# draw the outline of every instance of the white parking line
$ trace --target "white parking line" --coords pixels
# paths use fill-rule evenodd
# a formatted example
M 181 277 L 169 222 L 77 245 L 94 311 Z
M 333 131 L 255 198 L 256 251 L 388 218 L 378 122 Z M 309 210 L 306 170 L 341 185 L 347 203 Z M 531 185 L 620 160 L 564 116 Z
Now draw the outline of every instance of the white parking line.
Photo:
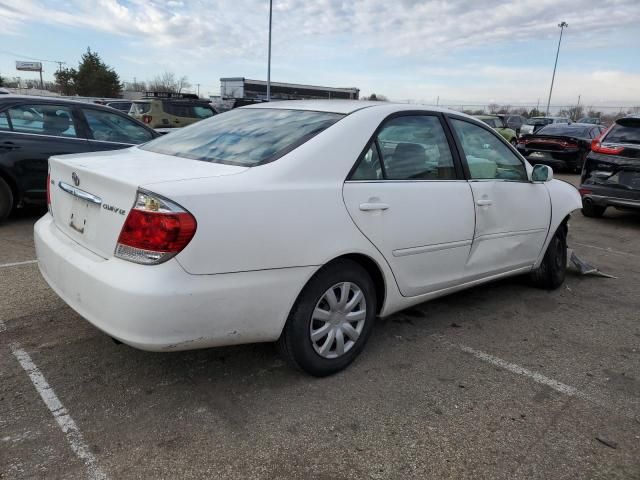
M 52 388 L 50 386 L 41 372 L 26 351 L 22 349 L 19 344 L 15 343 L 11 345 L 11 351 L 30 378 L 37 391 L 57 422 L 64 434 L 71 448 L 78 458 L 83 461 L 87 468 L 88 478 L 92 480 L 105 480 L 108 478 L 98 465 L 96 460 L 85 441 L 74 420 L 72 419 Z M 0 331 L 4 330 L 4 324 L 0 321 Z
M 27 261 L 17 262 L 2 264 L 0 264 L 0 268 L 11 267 L 23 265 L 32 264 L 37 263 L 37 260 L 29 260 Z
M 573 244 L 578 245 L 589 248 L 600 250 L 609 253 L 611 253 L 619 255 L 623 255 L 628 256 L 637 257 L 640 256 L 632 253 L 622 251 L 614 250 L 610 248 L 606 248 L 592 245 L 575 242 L 572 242 Z
M 484 352 L 476 350 L 468 346 L 456 344 L 450 344 L 461 350 L 474 356 L 479 359 L 509 371 L 513 373 L 527 377 L 538 383 L 545 385 L 560 393 L 570 396 L 577 397 L 597 404 L 591 397 L 575 388 L 545 376 L 539 373 L 531 371 L 516 364 L 511 363 L 499 358 Z

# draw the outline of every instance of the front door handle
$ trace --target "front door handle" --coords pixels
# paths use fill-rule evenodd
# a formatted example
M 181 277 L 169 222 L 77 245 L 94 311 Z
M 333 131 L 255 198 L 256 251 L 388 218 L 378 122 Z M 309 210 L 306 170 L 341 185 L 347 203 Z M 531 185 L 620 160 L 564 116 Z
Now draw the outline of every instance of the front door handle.
M 479 206 L 489 206 L 493 204 L 492 200 L 488 199 L 480 199 L 476 201 L 476 204 Z
M 360 210 L 363 211 L 387 210 L 389 207 L 389 205 L 385 203 L 381 203 L 375 202 L 377 203 L 363 203 L 359 205 Z

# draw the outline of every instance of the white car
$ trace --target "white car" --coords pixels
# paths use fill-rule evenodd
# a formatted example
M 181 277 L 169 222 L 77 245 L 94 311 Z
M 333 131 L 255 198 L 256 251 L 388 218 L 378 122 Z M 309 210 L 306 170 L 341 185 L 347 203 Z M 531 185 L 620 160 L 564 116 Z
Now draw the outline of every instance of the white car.
M 553 179 L 549 166 L 531 166 L 490 127 L 461 113 L 412 105 L 354 101 L 295 101 L 254 105 L 230 111 L 128 150 L 50 157 L 49 212 L 35 225 L 35 241 L 40 270 L 55 292 L 88 321 L 117 340 L 144 350 L 170 351 L 274 340 L 290 363 L 317 377 L 345 368 L 363 349 L 375 320 L 424 301 L 501 277 L 529 273 L 535 285 L 557 289 L 565 275 L 567 222 L 570 212 L 581 207 L 581 197 L 573 186 Z

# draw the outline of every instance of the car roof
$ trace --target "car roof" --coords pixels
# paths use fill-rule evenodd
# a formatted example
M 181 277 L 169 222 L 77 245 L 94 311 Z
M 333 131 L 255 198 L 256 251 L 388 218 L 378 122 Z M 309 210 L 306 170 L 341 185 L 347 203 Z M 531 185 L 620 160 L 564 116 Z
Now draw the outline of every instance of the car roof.
M 83 106 L 90 106 L 105 109 L 111 111 L 113 110 L 105 105 L 87 101 L 74 100 L 64 97 L 46 96 L 24 95 L 9 95 L 0 97 L 0 105 L 10 103 L 24 103 L 24 102 L 44 104 L 65 104 Z
M 369 109 L 373 108 L 397 111 L 407 111 L 411 110 L 447 113 L 454 114 L 464 117 L 474 118 L 466 114 L 454 110 L 426 105 L 417 104 L 399 103 L 384 101 L 342 100 L 287 100 L 283 101 L 275 101 L 259 103 L 244 106 L 238 108 L 245 109 L 278 109 L 301 110 L 324 112 L 330 113 L 349 114 L 364 109 Z
M 490 119 L 501 118 L 497 115 L 474 115 L 474 119 L 475 118 L 483 120 L 486 119 Z

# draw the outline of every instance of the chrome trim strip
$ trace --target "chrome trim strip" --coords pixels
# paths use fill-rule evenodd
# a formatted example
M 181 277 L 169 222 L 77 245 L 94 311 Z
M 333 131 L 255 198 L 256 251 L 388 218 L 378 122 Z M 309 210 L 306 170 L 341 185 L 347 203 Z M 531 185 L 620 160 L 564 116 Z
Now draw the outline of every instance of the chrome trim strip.
M 458 241 L 438 244 L 434 244 L 423 246 L 413 247 L 402 249 L 398 249 L 393 251 L 392 253 L 394 257 L 399 257 L 418 254 L 438 251 L 468 246 L 472 244 L 472 240 L 464 240 L 462 241 Z
M 502 232 L 486 234 L 478 236 L 474 239 L 477 241 L 480 241 L 496 239 L 509 237 L 513 236 L 532 235 L 540 233 L 547 233 L 547 228 L 536 229 L 524 230 L 508 232 Z
M 64 182 L 59 181 L 58 185 L 60 189 L 76 197 L 94 204 L 98 205 L 102 205 L 102 199 L 99 197 L 85 191 L 76 188 Z
M 52 138 L 62 139 L 67 140 L 82 141 L 87 142 L 88 139 L 83 137 L 77 137 L 58 135 L 60 136 L 37 133 L 25 132 L 21 132 L 10 130 L 2 131 L 3 134 L 24 135 L 31 135 L 39 137 Z

